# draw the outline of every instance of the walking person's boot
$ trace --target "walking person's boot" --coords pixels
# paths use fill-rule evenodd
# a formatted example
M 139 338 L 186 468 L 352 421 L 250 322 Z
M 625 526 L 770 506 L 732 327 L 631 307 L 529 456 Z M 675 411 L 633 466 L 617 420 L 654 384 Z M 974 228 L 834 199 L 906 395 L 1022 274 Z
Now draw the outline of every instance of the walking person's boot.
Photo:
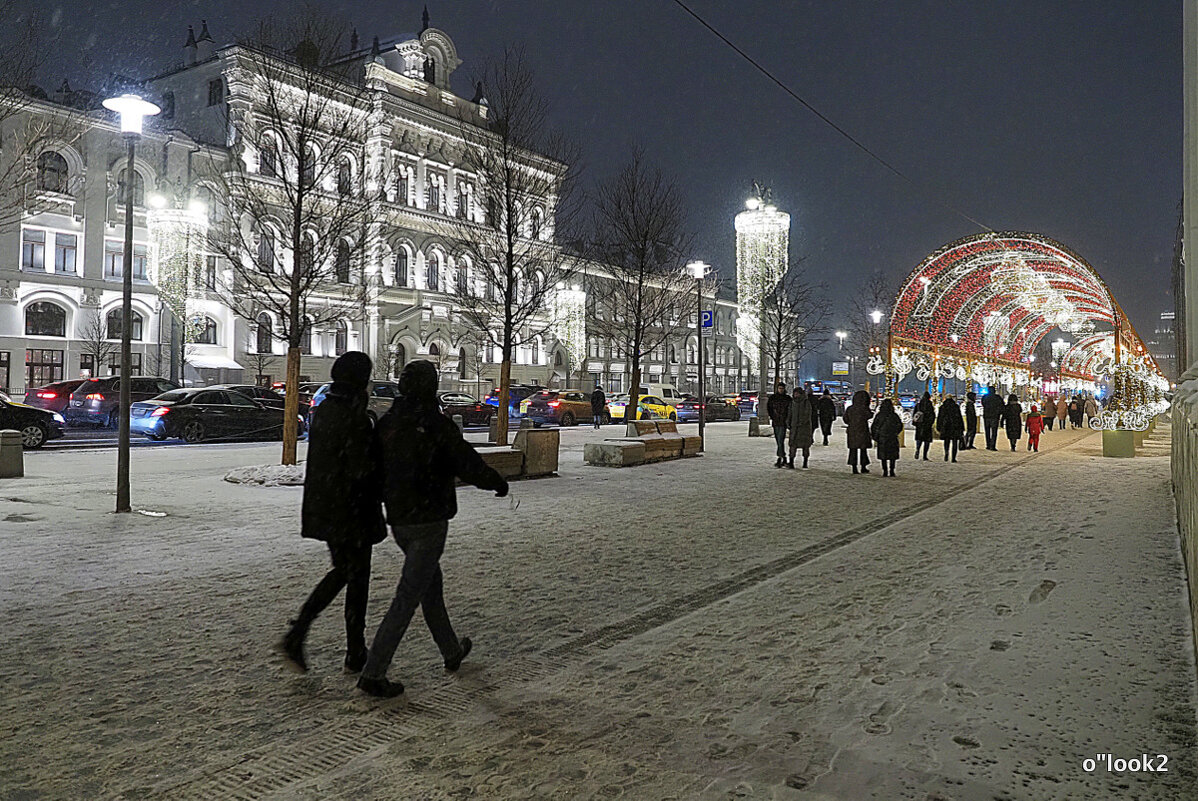
M 852 468 L 852 472 L 853 474 L 857 474 L 859 473 L 859 469 L 857 465 L 853 463 Z
M 810 457 L 804 456 L 802 467 L 804 469 L 808 468 L 808 458 Z
M 451 672 L 456 672 L 460 667 L 465 658 L 470 652 L 472 648 L 472 643 L 471 639 L 467 637 L 462 637 L 459 642 L 461 650 L 457 656 L 451 659 L 447 659 L 444 664 L 446 669 Z
M 792 470 L 795 469 L 794 458 L 790 457 L 786 464 L 787 468 Z
M 374 697 L 385 698 L 394 698 L 404 693 L 403 683 L 391 681 L 385 678 L 376 679 L 363 676 L 357 680 L 357 687 L 363 692 Z
M 298 673 L 304 673 L 308 671 L 303 646 L 307 631 L 307 627 L 299 622 L 292 620 L 290 629 L 278 643 L 276 649 L 283 658 L 288 669 Z

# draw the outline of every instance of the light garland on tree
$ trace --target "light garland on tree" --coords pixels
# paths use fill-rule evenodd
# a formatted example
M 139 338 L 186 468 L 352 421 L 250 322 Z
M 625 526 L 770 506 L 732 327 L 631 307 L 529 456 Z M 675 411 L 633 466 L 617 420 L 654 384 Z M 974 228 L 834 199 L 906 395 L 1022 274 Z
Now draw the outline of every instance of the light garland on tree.
M 579 370 L 586 357 L 586 293 L 576 286 L 568 288 L 563 284 L 557 284 L 550 304 L 552 319 L 551 330 L 558 341 L 564 344 L 574 369 Z
M 768 196 L 750 199 L 747 209 L 735 217 L 738 309 L 737 342 L 742 354 L 749 359 L 753 369 L 758 369 L 765 301 L 786 272 L 788 263 L 790 215 L 768 204 Z

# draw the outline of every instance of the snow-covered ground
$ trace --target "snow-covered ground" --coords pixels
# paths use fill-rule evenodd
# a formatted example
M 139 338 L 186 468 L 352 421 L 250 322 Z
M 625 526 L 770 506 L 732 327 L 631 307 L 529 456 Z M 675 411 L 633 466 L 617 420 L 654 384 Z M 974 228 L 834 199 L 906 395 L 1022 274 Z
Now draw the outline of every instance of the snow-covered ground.
M 364 698 L 341 673 L 341 614 L 335 605 L 312 631 L 307 676 L 284 673 L 269 648 L 327 564 L 323 546 L 297 537 L 299 489 L 229 484 L 222 477 L 233 468 L 275 461 L 279 445 L 145 449 L 134 452 L 134 506 L 167 515 L 111 515 L 114 451 L 29 454 L 26 479 L 0 482 L 0 798 L 424 798 L 1099 799 L 1193 799 L 1196 776 L 1194 655 L 1168 484 L 1167 431 L 1157 433 L 1140 459 L 1103 460 L 1097 434 L 1048 432 L 1041 454 L 966 452 L 958 463 L 900 461 L 896 479 L 849 474 L 840 432 L 832 448 L 815 447 L 811 470 L 773 470 L 771 439 L 747 439 L 743 423 L 711 426 L 704 458 L 619 470 L 583 466 L 580 447 L 593 430 L 564 431 L 561 477 L 514 484 L 514 503 L 464 489 L 444 561 L 447 601 L 459 633 L 473 637 L 476 649 L 457 676 L 446 675 L 418 617 L 390 674 L 408 685 L 407 697 L 385 704 Z M 389 541 L 376 548 L 370 628 L 387 605 L 402 562 Z M 1086 773 L 1082 761 L 1107 752 L 1119 758 L 1168 755 L 1168 773 Z

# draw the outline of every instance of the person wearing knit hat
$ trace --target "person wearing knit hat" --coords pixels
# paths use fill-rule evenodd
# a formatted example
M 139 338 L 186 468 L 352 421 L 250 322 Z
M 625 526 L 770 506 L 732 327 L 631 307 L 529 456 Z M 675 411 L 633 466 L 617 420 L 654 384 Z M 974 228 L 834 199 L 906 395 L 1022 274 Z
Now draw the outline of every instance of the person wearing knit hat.
M 309 626 L 345 587 L 346 672 L 359 672 L 366 661 L 365 620 L 373 546 L 386 538 L 381 503 L 382 471 L 379 446 L 367 408 L 367 392 L 373 363 L 365 353 L 354 351 L 340 355 L 331 369 L 332 382 L 323 401 L 312 412 L 301 519 L 303 537 L 324 541 L 329 549 L 332 567 L 307 599 L 278 648 L 290 668 L 303 673 L 307 668 L 303 647 Z
M 405 690 L 402 684 L 385 678 L 394 654 L 418 606 L 441 653 L 446 670 L 456 671 L 472 648 L 471 639 L 456 637 L 443 599 L 443 578 L 439 560 L 445 547 L 448 524 L 457 511 L 455 483 L 458 479 L 502 497 L 508 493 L 508 482 L 484 462 L 473 446 L 466 442 L 456 425 L 439 410 L 437 399 L 438 373 L 433 363 L 417 359 L 404 367 L 399 378 L 399 395 L 379 422 L 378 431 L 383 463 L 383 499 L 394 538 L 406 557 L 393 601 L 377 631 L 357 685 L 365 693 L 379 697 L 395 697 Z

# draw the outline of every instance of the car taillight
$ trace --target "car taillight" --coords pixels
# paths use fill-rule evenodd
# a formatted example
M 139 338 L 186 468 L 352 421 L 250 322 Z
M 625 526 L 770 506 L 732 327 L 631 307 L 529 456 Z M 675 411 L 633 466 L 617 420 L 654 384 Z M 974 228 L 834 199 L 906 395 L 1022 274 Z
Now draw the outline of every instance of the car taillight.
M 475 410 L 477 411 L 481 411 L 482 409 L 482 404 L 476 404 L 475 406 Z
M 555 408 L 559 407 L 561 402 L 556 400 L 553 400 L 548 403 L 549 406 Z
M 158 417 L 163 416 L 169 412 L 169 407 L 161 406 L 153 410 L 150 416 L 154 417 Z
M 103 395 L 99 393 L 91 393 L 86 395 L 86 399 L 91 400 L 103 400 Z
M 698 407 L 700 409 L 706 408 L 704 404 L 699 404 Z
M 43 399 L 53 399 L 57 397 L 56 393 L 52 392 L 39 392 L 36 396 Z

